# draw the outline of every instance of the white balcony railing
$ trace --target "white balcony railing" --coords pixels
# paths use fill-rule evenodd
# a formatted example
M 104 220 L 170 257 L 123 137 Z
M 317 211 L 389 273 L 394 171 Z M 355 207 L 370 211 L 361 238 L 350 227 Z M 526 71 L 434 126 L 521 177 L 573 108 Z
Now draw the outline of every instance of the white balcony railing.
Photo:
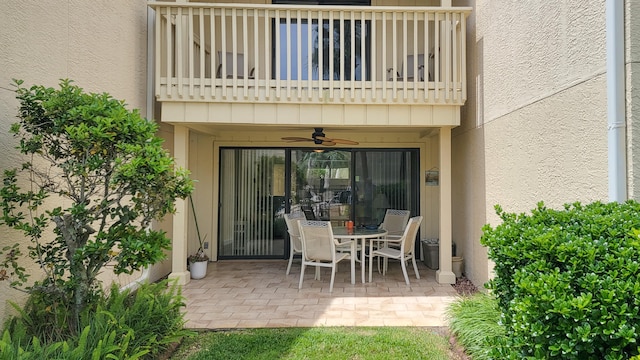
M 150 2 L 156 14 L 155 73 L 156 96 L 161 101 L 247 102 L 339 104 L 431 104 L 462 105 L 466 99 L 465 57 L 466 39 L 466 18 L 470 8 L 410 7 L 351 7 L 180 3 Z

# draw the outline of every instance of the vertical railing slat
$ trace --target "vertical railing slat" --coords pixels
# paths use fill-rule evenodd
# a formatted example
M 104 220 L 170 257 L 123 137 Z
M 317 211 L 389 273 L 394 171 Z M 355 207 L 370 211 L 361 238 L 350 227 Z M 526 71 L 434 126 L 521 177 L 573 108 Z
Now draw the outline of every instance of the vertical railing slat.
M 183 21 L 182 8 L 178 8 L 178 15 L 176 19 L 176 51 L 177 55 L 176 64 L 176 74 L 178 82 L 178 95 L 182 97 L 182 91 L 184 74 L 183 59 L 184 48 L 182 39 L 183 35 Z
M 313 82 L 312 71 L 313 63 L 312 58 L 313 60 L 312 49 L 312 30 L 313 26 L 312 18 L 312 14 L 311 10 L 307 10 L 307 53 L 308 55 L 306 60 L 307 64 L 307 92 L 308 100 L 311 101 L 313 92 L 312 86 Z
M 272 33 L 269 29 L 271 22 L 271 12 L 265 8 L 264 13 L 264 43 L 266 44 L 264 53 L 265 85 L 265 99 L 270 101 L 271 97 L 271 92 L 272 80 L 273 72 L 271 68 L 271 54 L 265 49 L 270 49 L 273 45 L 271 41 L 272 37 L 267 35 Z
M 170 29 L 170 22 L 164 19 L 170 19 L 170 14 L 165 17 L 162 14 L 162 7 L 158 7 L 157 9 L 154 9 L 155 15 L 155 47 L 154 51 L 155 55 L 154 59 L 155 65 L 155 94 L 158 95 L 161 93 L 161 80 L 162 69 L 161 67 L 162 53 L 163 45 L 169 53 L 169 49 L 166 44 L 162 42 L 162 27 L 163 25 Z M 169 84 L 171 77 L 167 74 L 167 84 Z M 165 70 L 165 73 L 169 72 Z M 167 88 L 170 89 L 170 86 Z
M 377 33 L 376 28 L 377 30 L 377 17 L 374 12 L 371 17 L 371 45 L 372 49 L 371 52 L 372 56 L 371 61 L 371 68 L 370 72 L 371 76 L 371 96 L 374 101 L 377 99 L 376 73 L 378 72 L 377 67 L 377 59 L 376 44 L 378 40 Z M 383 79 L 384 79 L 385 70 L 383 67 L 382 71 Z
M 466 76 L 466 18 L 465 14 L 460 15 L 461 21 L 461 28 L 460 32 L 461 36 L 461 53 L 460 57 L 461 69 L 461 76 L 462 100 L 464 103 L 467 99 L 467 89 L 466 85 L 467 81 Z
M 339 45 L 340 50 L 339 53 L 339 62 L 340 66 L 339 71 L 340 97 L 341 101 L 344 101 L 345 83 L 345 67 L 346 63 L 345 54 L 346 53 L 345 36 L 344 32 L 345 26 L 344 11 L 340 11 L 339 18 L 339 32 L 340 36 Z
M 387 68 L 387 25 L 387 21 L 386 17 L 388 12 L 382 12 L 382 31 L 380 35 L 381 40 L 382 44 L 382 54 L 381 52 L 383 77 L 382 84 L 382 101 L 384 102 L 387 98 L 387 80 L 390 78 L 387 74 L 390 70 L 392 79 L 394 76 L 394 71 L 393 66 L 389 71 Z
M 200 51 L 199 55 L 200 61 L 199 66 L 200 64 L 199 70 L 200 78 L 199 80 L 200 98 L 204 99 L 205 78 L 206 74 L 206 41 L 204 29 L 204 8 L 199 8 L 199 26 L 200 48 L 199 46 Z
M 249 79 L 249 51 L 248 47 L 249 43 L 248 38 L 248 34 L 249 30 L 248 25 L 248 9 L 244 8 L 243 7 L 242 12 L 243 46 L 243 72 L 244 76 L 243 81 L 243 94 L 245 99 L 248 99 Z
M 259 97 L 259 86 L 258 80 L 261 74 L 259 70 L 260 69 L 259 52 L 260 37 L 259 34 L 259 21 L 258 23 L 259 15 L 259 9 L 253 9 L 253 23 L 254 35 L 253 39 L 254 49 L 253 53 L 254 59 L 253 70 L 254 68 L 254 76 L 252 81 L 255 83 L 254 88 L 254 100 L 257 100 Z
M 333 11 L 329 11 L 329 28 L 328 45 L 329 55 L 328 59 L 329 63 L 329 87 L 330 99 L 333 100 L 334 98 L 334 60 L 333 62 L 334 56 L 334 38 L 333 34 L 334 28 L 334 15 Z
M 286 87 L 287 99 L 290 100 L 291 98 L 291 85 L 292 79 L 291 72 L 292 68 L 291 59 L 292 52 L 291 51 L 291 13 L 289 9 L 286 12 L 286 53 L 285 53 L 287 57 L 284 59 L 286 66 Z
M 350 30 L 351 28 L 350 37 L 350 42 L 351 60 L 349 65 L 350 69 L 350 96 L 352 102 L 355 97 L 355 79 L 356 75 L 355 68 L 355 60 L 356 56 L 355 47 L 355 28 L 356 26 L 354 13 L 352 10 L 350 13 Z
M 449 100 L 450 98 L 451 67 L 451 21 L 450 12 L 446 12 L 445 17 L 445 50 L 446 48 L 445 57 L 446 57 L 445 62 L 445 100 Z
M 413 98 L 416 102 L 418 98 L 418 89 L 417 87 L 421 79 L 419 75 L 419 63 L 418 40 L 418 27 L 417 14 L 413 13 L 413 54 L 414 58 L 413 65 L 413 72 L 414 76 L 413 83 Z M 423 52 L 423 58 L 424 56 L 424 50 Z
M 324 21 L 323 17 L 324 13 L 321 9 L 318 12 L 318 55 L 317 59 L 318 65 L 318 75 L 319 93 L 318 95 L 320 99 L 324 99 L 324 60 L 323 62 L 324 54 L 324 43 L 323 39 L 324 25 Z
M 397 75 L 398 71 L 397 56 L 397 46 L 392 46 L 392 81 L 393 93 L 392 97 L 395 102 L 397 99 Z M 393 11 L 392 16 L 392 39 L 398 39 L 397 28 L 397 13 Z
M 275 56 L 276 56 L 274 65 L 276 74 L 276 98 L 280 100 L 281 94 L 281 58 L 280 53 L 281 49 L 280 36 L 280 12 L 276 8 L 274 17 L 275 19 L 275 33 L 276 31 L 275 40 L 276 41 L 275 48 Z
M 366 71 L 368 65 L 366 59 L 366 49 L 365 45 L 366 43 L 366 39 L 363 39 L 363 35 L 366 34 L 366 14 L 364 10 L 362 10 L 360 15 L 360 56 L 361 62 L 360 67 L 361 99 L 363 102 L 366 100 L 367 86 L 367 80 Z
M 217 65 L 216 42 L 216 12 L 215 8 L 210 8 L 210 33 L 211 49 L 210 53 L 211 83 L 211 97 L 215 98 L 217 71 L 218 63 Z
M 453 67 L 452 72 L 452 96 L 454 101 L 458 100 L 457 84 L 459 72 L 457 61 L 458 50 L 457 47 L 457 27 L 456 23 L 457 15 L 458 14 L 452 13 L 452 28 L 451 32 L 452 42 L 451 47 L 452 45 L 452 58 L 453 62 L 452 67 Z
M 302 34 L 301 29 L 302 31 L 302 26 L 301 11 L 297 10 L 296 16 L 297 32 L 297 52 L 296 56 L 297 68 L 297 97 L 299 101 L 302 96 Z
M 440 58 L 441 54 L 440 43 L 440 13 L 436 13 L 434 20 L 434 77 L 435 85 L 434 94 L 434 98 L 437 102 L 439 100 L 440 78 Z
M 187 35 L 188 44 L 187 49 L 187 70 L 189 86 L 189 96 L 193 98 L 194 84 L 194 69 L 195 65 L 194 52 L 194 48 L 196 43 L 194 39 L 193 16 L 193 8 L 188 8 L 187 23 L 188 34 Z
M 237 17 L 237 9 L 232 7 L 231 12 L 231 32 L 232 54 L 232 62 L 231 66 L 232 72 L 232 80 L 231 78 L 232 86 L 232 90 L 234 99 L 237 99 L 238 95 L 238 84 L 237 80 L 238 74 L 238 48 Z
M 424 100 L 426 101 L 429 97 L 429 88 L 430 68 L 429 64 L 433 61 L 431 58 L 431 52 L 429 46 L 429 14 L 426 10 L 423 15 L 424 15 L 424 51 L 425 55 L 424 64 Z
M 221 8 L 220 12 L 221 14 L 220 24 L 221 26 L 221 45 L 220 54 L 221 72 L 220 70 L 222 85 L 222 98 L 225 99 L 227 98 L 227 58 L 226 54 L 227 50 L 226 31 L 226 22 L 227 12 L 226 8 Z
M 403 99 L 406 103 L 408 96 L 407 92 L 408 78 L 408 43 L 407 45 L 408 40 L 407 17 L 408 16 L 407 12 L 402 12 L 402 24 L 403 28 L 402 33 L 403 38 L 402 39 L 402 51 L 403 55 L 402 62 L 402 77 L 403 95 Z M 414 64 L 416 60 L 414 57 Z M 415 72 L 414 75 L 415 78 Z

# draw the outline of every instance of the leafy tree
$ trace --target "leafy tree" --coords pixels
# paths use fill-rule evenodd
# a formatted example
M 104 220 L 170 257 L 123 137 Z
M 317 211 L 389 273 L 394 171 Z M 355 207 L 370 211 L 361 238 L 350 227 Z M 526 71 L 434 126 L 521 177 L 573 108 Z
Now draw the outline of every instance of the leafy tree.
M 174 199 L 187 197 L 194 187 L 186 171 L 174 168 L 173 160 L 162 146 L 162 140 L 155 136 L 157 125 L 141 117 L 137 110 L 127 110 L 123 101 L 117 100 L 108 94 L 88 94 L 68 80 L 62 80 L 58 89 L 35 86 L 25 89 L 21 80 L 14 80 L 19 107 L 18 120 L 10 129 L 19 142 L 19 151 L 30 159 L 19 169 L 5 170 L 0 194 L 1 217 L 0 223 L 21 231 L 31 240 L 28 253 L 44 271 L 43 278 L 27 287 L 25 269 L 18 265 L 20 250 L 17 245 L 4 248 L 1 279 L 10 279 L 12 286 L 28 292 L 51 312 L 52 325 L 62 326 L 68 322 L 70 332 L 76 332 L 80 313 L 90 308 L 102 290 L 97 276 L 106 265 L 112 266 L 115 273 L 130 273 L 163 259 L 171 243 L 164 233 L 149 228 L 152 221 L 174 211 Z M 28 180 L 29 188 L 21 189 L 19 179 Z M 62 309 L 59 314 L 50 309 Z

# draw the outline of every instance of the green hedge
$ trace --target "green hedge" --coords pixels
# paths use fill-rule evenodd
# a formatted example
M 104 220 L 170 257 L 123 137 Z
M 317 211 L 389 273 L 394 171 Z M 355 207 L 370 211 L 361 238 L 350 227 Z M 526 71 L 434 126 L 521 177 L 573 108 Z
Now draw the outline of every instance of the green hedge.
M 506 213 L 497 205 L 496 212 L 504 222 L 494 228 L 488 225 L 483 228 L 482 244 L 489 247 L 489 258 L 495 262 L 495 277 L 487 286 L 495 292 L 502 313 L 501 322 L 505 329 L 507 339 L 493 348 L 492 356 L 496 358 L 626 359 L 639 353 L 637 339 L 640 326 L 640 232 L 640 205 L 633 200 L 622 204 L 615 203 L 569 204 L 562 210 L 547 209 L 542 202 L 529 215 Z

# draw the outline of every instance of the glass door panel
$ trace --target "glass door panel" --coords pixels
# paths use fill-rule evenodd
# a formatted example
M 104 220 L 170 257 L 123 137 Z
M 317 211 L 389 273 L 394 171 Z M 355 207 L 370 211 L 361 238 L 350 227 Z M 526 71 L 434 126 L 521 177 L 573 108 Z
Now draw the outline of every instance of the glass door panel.
M 364 151 L 354 151 L 355 165 L 355 195 L 354 202 L 355 210 L 354 219 L 356 226 L 380 224 L 382 222 L 387 209 L 406 209 L 412 211 L 412 216 L 417 215 L 418 201 L 417 190 L 412 179 L 416 179 L 417 171 L 417 152 L 410 150 L 393 151 L 389 150 L 368 150 Z
M 220 149 L 220 169 L 219 252 L 220 258 L 249 258 L 272 257 L 282 258 L 286 252 L 284 242 L 286 230 L 283 216 L 285 203 L 285 150 L 261 149 Z
M 351 191 L 351 152 L 340 150 L 326 150 L 322 152 L 316 152 L 312 150 L 291 150 L 291 213 L 304 212 L 306 219 L 329 220 L 336 226 L 343 226 L 345 221 L 350 218 L 352 202 Z

